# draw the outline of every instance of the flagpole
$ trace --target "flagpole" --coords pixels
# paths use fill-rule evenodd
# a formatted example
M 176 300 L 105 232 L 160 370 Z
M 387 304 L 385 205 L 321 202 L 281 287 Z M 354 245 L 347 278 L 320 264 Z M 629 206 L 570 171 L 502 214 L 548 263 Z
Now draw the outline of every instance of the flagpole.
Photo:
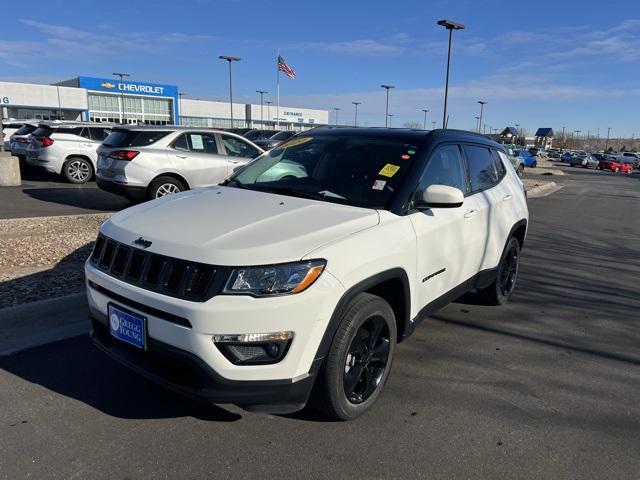
M 280 53 L 278 48 L 278 54 L 276 62 L 277 78 L 277 104 L 276 117 L 277 115 L 276 124 L 276 129 L 279 129 L 279 117 L 280 95 L 280 89 L 279 74 L 280 70 L 279 67 L 279 63 Z

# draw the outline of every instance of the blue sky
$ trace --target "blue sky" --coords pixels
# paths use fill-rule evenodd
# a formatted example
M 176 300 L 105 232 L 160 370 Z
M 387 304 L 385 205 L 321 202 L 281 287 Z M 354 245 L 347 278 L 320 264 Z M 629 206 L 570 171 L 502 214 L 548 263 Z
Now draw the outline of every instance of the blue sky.
M 503 1 L 453 0 L 379 2 L 375 1 L 204 0 L 103 2 L 67 0 L 59 2 L 32 0 L 27 5 L 14 1 L 2 6 L 3 27 L 0 36 L 0 79 L 50 83 L 79 75 L 108 76 L 114 71 L 130 72 L 133 80 L 177 84 L 188 98 L 228 99 L 227 66 L 216 57 L 220 54 L 238 55 L 243 61 L 234 64 L 234 92 L 239 101 L 258 102 L 257 89 L 267 89 L 275 102 L 275 60 L 277 48 L 298 74 L 297 80 L 281 79 L 281 103 L 293 106 L 329 109 L 340 106 L 340 122 L 353 121 L 353 101 L 360 101 L 359 120 L 372 126 L 384 124 L 384 91 L 378 86 L 384 82 L 396 85 L 389 100 L 394 126 L 423 119 L 422 108 L 429 108 L 428 123 L 442 120 L 443 87 L 446 61 L 446 31 L 435 24 L 438 19 L 449 18 L 466 24 L 466 30 L 455 32 L 450 95 L 450 127 L 473 128 L 478 110 L 477 100 L 486 100 L 484 123 L 495 128 L 518 123 L 530 131 L 542 126 L 604 134 L 612 126 L 612 135 L 640 135 L 640 7 L 636 0 L 507 2 Z

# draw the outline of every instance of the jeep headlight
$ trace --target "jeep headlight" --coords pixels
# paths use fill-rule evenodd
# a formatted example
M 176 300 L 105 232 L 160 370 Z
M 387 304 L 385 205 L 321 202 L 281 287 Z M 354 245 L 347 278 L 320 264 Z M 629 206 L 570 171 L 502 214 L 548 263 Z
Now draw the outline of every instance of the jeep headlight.
M 227 281 L 223 291 L 224 294 L 242 294 L 260 297 L 300 293 L 313 284 L 322 273 L 326 265 L 326 260 L 310 260 L 298 262 L 264 266 L 234 268 Z

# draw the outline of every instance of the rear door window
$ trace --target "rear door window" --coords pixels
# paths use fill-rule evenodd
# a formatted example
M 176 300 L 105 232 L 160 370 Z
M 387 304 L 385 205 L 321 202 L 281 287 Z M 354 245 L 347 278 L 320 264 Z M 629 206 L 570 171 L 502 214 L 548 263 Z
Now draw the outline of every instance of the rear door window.
M 123 148 L 132 147 L 141 147 L 150 145 L 167 136 L 171 131 L 151 130 L 140 130 L 114 129 L 107 137 L 102 144 L 107 147 Z
M 189 150 L 193 152 L 208 154 L 219 154 L 218 149 L 214 134 L 200 133 L 189 133 L 185 136 L 187 136 Z
M 499 180 L 501 179 L 505 176 L 506 172 L 506 168 L 504 164 L 503 165 L 503 160 L 496 150 L 492 149 L 493 159 L 494 157 L 494 162 L 497 174 L 497 179 Z
M 71 135 L 82 136 L 83 127 L 59 127 L 54 130 L 53 129 L 53 133 L 60 134 L 66 134 Z
M 472 193 L 479 192 L 493 187 L 497 183 L 498 178 L 491 151 L 488 147 L 473 145 L 464 145 L 464 151 L 467 162 Z
M 183 134 L 174 142 L 173 147 L 174 149 L 184 151 L 189 151 L 189 149 L 186 134 Z
M 36 137 L 49 137 L 53 131 L 54 130 L 46 126 L 40 126 L 36 128 L 36 129 L 32 131 L 32 135 Z

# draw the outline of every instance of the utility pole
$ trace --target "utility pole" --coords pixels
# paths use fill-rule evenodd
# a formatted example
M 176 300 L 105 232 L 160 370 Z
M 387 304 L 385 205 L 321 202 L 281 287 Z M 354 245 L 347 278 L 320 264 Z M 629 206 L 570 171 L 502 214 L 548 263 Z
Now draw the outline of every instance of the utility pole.
M 338 117 L 339 111 L 342 109 L 339 107 L 334 107 L 335 113 L 335 124 L 337 127 L 338 123 Z
M 362 104 L 361 103 L 361 102 L 352 101 L 354 102 L 350 102 L 355 106 L 355 108 L 354 127 L 357 127 L 358 121 L 358 105 Z
M 608 146 L 609 142 L 610 134 L 611 127 L 608 127 L 607 130 L 607 137 L 605 145 L 604 154 L 608 150 Z
M 389 108 L 389 90 L 393 88 L 395 88 L 395 86 L 386 84 L 384 84 L 380 86 L 386 90 L 386 99 L 385 120 L 385 127 L 388 127 L 389 113 L 388 114 Z
M 424 112 L 424 116 L 423 129 L 426 130 L 427 114 L 429 111 L 429 109 L 422 109 L 422 112 Z
M 483 108 L 486 103 L 487 105 L 487 102 L 485 101 L 478 101 L 478 102 L 481 106 L 479 119 L 478 124 L 478 133 L 480 133 L 480 127 L 482 123 L 483 112 Z
M 566 126 L 562 126 L 562 150 L 564 151 L 565 147 L 566 149 L 565 131 Z
M 219 58 L 220 59 L 228 62 L 229 72 L 229 97 L 230 107 L 231 127 L 233 128 L 234 124 L 233 107 L 232 80 L 232 68 L 231 66 L 232 62 L 241 60 L 241 58 L 239 57 L 224 55 L 220 55 Z
M 131 75 L 127 73 L 117 72 L 113 72 L 112 75 L 119 77 L 120 81 L 120 83 L 118 86 L 118 90 L 120 90 L 120 123 L 124 123 L 124 97 L 123 90 L 120 89 L 120 85 L 123 81 L 124 76 L 125 77 L 129 77 Z
M 261 117 L 261 126 L 265 127 L 264 126 L 263 107 L 264 94 L 267 94 L 268 92 L 269 91 L 261 90 L 255 90 L 257 91 L 255 92 L 260 94 L 260 101 L 261 111 L 260 109 Z
M 448 45 L 447 66 L 446 70 L 445 93 L 444 99 L 443 120 L 443 129 L 447 128 L 448 119 L 447 116 L 448 90 L 449 84 L 450 70 L 451 56 L 452 38 L 452 34 L 453 30 L 460 30 L 466 28 L 463 24 L 444 19 L 437 22 L 437 24 L 446 28 L 449 32 L 448 39 Z

